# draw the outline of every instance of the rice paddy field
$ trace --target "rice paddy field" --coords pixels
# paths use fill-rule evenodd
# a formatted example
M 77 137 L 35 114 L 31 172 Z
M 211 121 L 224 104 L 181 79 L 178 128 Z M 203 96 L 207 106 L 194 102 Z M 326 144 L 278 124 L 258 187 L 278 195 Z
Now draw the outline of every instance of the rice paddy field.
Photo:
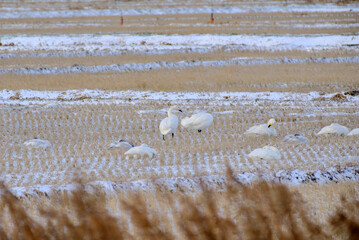
M 134 239 L 141 239 L 134 229 L 135 221 L 125 217 L 120 201 L 132 194 L 140 194 L 145 200 L 142 204 L 152 207 L 169 219 L 163 227 L 169 227 L 176 239 L 184 239 L 170 218 L 176 213 L 167 210 L 160 200 L 163 193 L 176 196 L 183 193 L 200 200 L 204 185 L 213 191 L 219 206 L 219 212 L 226 211 L 226 202 L 220 192 L 225 191 L 229 167 L 238 182 L 251 185 L 260 180 L 284 184 L 291 193 L 300 194 L 309 209 L 310 219 L 319 224 L 326 224 L 344 198 L 359 199 L 359 135 L 317 135 L 322 128 L 335 122 L 351 130 L 359 127 L 359 1 L 212 1 L 117 1 L 101 0 L 62 1 L 32 0 L 28 1 L 0 1 L 0 134 L 2 138 L 0 146 L 0 178 L 6 187 L 28 210 L 30 215 L 41 222 L 36 209 L 42 205 L 51 206 L 75 189 L 79 178 L 84 182 L 88 193 L 93 186 L 105 196 L 104 206 L 124 224 Z M 173 138 L 168 134 L 163 141 L 158 125 L 173 105 L 180 107 L 182 112 L 175 113 L 180 120 L 202 110 L 213 115 L 213 125 L 201 132 L 183 128 L 180 123 Z M 158 153 L 152 158 L 125 159 L 124 151 L 109 147 L 120 139 L 131 141 L 136 145 L 146 144 Z M 244 133 L 252 126 L 267 123 L 273 117 L 278 136 L 248 136 Z M 248 156 L 253 150 L 267 145 L 274 146 L 281 152 L 280 160 L 252 159 Z M 282 141 L 289 134 L 301 134 L 309 140 L 303 144 L 292 144 Z M 34 139 L 47 140 L 48 145 L 29 147 L 24 142 Z M 347 239 L 339 233 L 335 239 Z M 215 19 L 211 23 L 211 11 Z

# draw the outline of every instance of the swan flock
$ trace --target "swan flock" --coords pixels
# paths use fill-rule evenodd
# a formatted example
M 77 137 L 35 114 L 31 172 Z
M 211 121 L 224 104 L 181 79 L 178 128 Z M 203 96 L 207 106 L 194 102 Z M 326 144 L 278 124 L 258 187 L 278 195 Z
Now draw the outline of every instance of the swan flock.
M 119 149 L 123 152 L 127 159 L 131 158 L 148 157 L 151 159 L 157 154 L 156 150 L 145 144 L 141 144 L 140 146 L 136 146 L 131 142 L 122 139 L 117 142 L 110 145 L 109 149 Z M 199 132 L 208 128 L 213 125 L 213 117 L 211 114 L 204 112 L 201 112 L 194 114 L 190 117 L 184 117 L 181 121 L 181 125 L 183 128 L 195 130 Z M 172 105 L 167 112 L 167 117 L 161 120 L 159 127 L 163 140 L 165 140 L 165 136 L 170 134 L 173 139 L 177 130 L 179 119 L 175 113 L 182 112 L 181 108 Z M 281 160 L 281 153 L 275 146 L 265 146 L 254 150 L 247 157 L 254 160 Z M 278 136 L 277 132 L 274 127 L 276 120 L 272 118 L 266 124 L 262 124 L 250 127 L 245 133 L 244 135 L 249 136 L 261 137 L 262 136 Z M 346 127 L 336 123 L 332 123 L 331 125 L 323 127 L 317 134 L 318 136 L 323 135 L 338 135 L 359 136 L 359 128 L 354 129 L 350 132 Z M 305 144 L 309 143 L 309 139 L 300 134 L 289 134 L 282 139 L 284 143 L 297 145 L 300 144 Z M 35 143 L 25 143 L 31 145 Z

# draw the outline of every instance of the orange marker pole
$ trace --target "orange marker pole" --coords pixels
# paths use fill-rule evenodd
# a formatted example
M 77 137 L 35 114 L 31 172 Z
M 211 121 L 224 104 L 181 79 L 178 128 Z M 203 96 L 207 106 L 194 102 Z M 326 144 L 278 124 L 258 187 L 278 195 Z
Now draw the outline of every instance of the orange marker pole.
M 123 17 L 124 16 L 121 16 L 120 23 L 120 25 L 123 25 L 124 22 Z
M 213 24 L 214 22 L 213 6 L 213 0 L 211 0 L 211 10 L 210 23 Z

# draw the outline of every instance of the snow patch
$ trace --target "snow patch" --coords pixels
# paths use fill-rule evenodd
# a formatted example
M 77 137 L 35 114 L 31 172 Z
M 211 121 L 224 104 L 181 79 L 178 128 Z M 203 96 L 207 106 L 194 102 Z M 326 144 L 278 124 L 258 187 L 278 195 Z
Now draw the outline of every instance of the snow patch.
M 128 191 L 132 192 L 141 191 L 152 191 L 155 189 L 159 189 L 171 191 L 194 191 L 198 192 L 206 188 L 213 188 L 219 190 L 225 190 L 227 177 L 223 175 L 212 175 L 190 178 L 178 177 L 180 178 L 162 178 L 154 180 L 139 180 L 121 183 L 106 181 L 95 181 L 84 185 L 86 191 L 92 192 L 96 189 L 104 191 L 108 194 L 118 191 Z M 310 183 L 316 183 L 323 184 L 332 182 L 355 181 L 359 180 L 359 166 L 350 166 L 348 167 L 333 167 L 322 170 L 305 171 L 299 170 L 283 170 L 273 173 L 244 172 L 234 176 L 237 181 L 246 184 L 261 180 L 272 181 L 280 183 L 296 185 Z M 14 187 L 9 190 L 19 198 L 31 195 L 50 195 L 54 192 L 72 192 L 81 185 L 75 184 L 68 184 L 64 185 L 39 185 L 31 187 Z
M 131 15 L 152 15 L 187 14 L 193 14 L 210 13 L 212 10 L 210 6 L 186 7 L 175 7 L 167 6 L 163 8 L 140 8 L 136 6 L 128 9 L 128 7 L 121 9 L 102 9 L 66 10 L 52 10 L 50 9 L 46 11 L 30 11 L 25 9 L 22 11 L 18 8 L 9 8 L 5 10 L 1 9 L 0 19 L 13 18 L 46 18 L 69 17 L 107 16 L 119 16 L 122 14 L 126 16 Z M 342 6 L 330 3 L 322 4 L 298 4 L 278 5 L 271 2 L 267 5 L 251 5 L 241 4 L 241 6 L 232 6 L 228 4 L 224 6 L 219 5 L 214 8 L 216 14 L 230 14 L 254 12 L 263 13 L 268 13 L 283 12 L 281 13 L 308 12 L 312 13 L 319 12 L 358 12 L 359 8 L 357 4 L 350 4 Z
M 110 35 L 106 34 L 10 34 L 1 36 L 1 42 L 4 44 L 14 43 L 14 46 L 6 47 L 6 54 L 21 51 L 27 51 L 31 52 L 38 51 L 57 51 L 62 52 L 66 51 L 73 52 L 93 52 L 104 51 L 108 52 L 141 51 L 165 51 L 177 51 L 187 49 L 200 49 L 204 51 L 220 49 L 227 46 L 231 46 L 231 49 L 244 50 L 268 50 L 272 51 L 296 49 L 309 51 L 316 50 L 345 48 L 354 45 L 359 44 L 359 36 L 355 35 L 327 35 L 323 34 L 269 35 L 265 34 L 257 35 L 232 35 L 210 34 L 170 35 L 160 35 L 152 34 L 148 35 L 132 34 L 118 34 L 115 33 Z
M 47 140 L 37 139 L 36 138 L 34 139 L 28 140 L 24 142 L 24 146 L 28 147 L 29 148 L 45 148 L 43 149 L 50 147 L 51 147 L 51 143 Z
M 359 63 L 359 57 L 353 57 L 321 58 L 297 59 L 290 58 L 270 59 L 253 58 L 245 59 L 234 58 L 229 60 L 203 61 L 195 61 L 163 62 L 136 63 L 122 64 L 87 66 L 78 65 L 69 67 L 57 67 L 49 68 L 45 67 L 35 68 L 22 68 L 0 69 L 0 74 L 65 74 L 89 72 L 93 73 L 112 72 L 127 72 L 148 71 L 156 69 L 171 69 L 175 68 L 182 69 L 192 67 L 218 67 L 232 65 L 248 66 L 249 65 L 265 65 L 288 64 L 297 64 L 320 63 Z
M 258 101 L 262 100 L 271 101 L 310 101 L 315 100 L 319 97 L 324 97 L 329 98 L 337 93 L 328 94 L 324 94 L 317 92 L 302 93 L 284 92 L 166 92 L 144 91 L 131 91 L 133 90 L 124 91 L 87 90 L 89 89 L 79 90 L 55 91 L 19 90 L 9 90 L 5 89 L 0 92 L 0 104 L 13 104 L 28 105 L 34 103 L 51 107 L 58 107 L 61 102 L 61 106 L 65 104 L 92 103 L 98 103 L 99 100 L 115 102 L 118 101 L 139 101 L 152 100 L 175 101 L 200 100 L 206 100 L 226 102 L 241 101 Z M 348 96 L 348 101 L 353 102 L 359 102 L 359 97 Z

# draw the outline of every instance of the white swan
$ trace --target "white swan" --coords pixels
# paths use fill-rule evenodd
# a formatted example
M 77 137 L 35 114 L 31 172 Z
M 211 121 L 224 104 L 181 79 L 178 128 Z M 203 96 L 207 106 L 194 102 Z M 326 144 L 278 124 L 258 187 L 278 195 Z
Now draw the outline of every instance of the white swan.
M 125 152 L 129 150 L 130 148 L 134 147 L 134 144 L 131 142 L 121 139 L 119 141 L 115 143 L 111 143 L 109 147 L 109 149 L 119 149 L 123 152 Z
M 172 134 L 172 137 L 174 137 L 174 132 L 175 134 L 178 124 L 178 118 L 173 112 L 173 110 L 178 109 L 178 111 L 182 112 L 182 110 L 176 106 L 172 106 L 168 111 L 168 117 L 167 117 L 161 121 L 159 127 L 160 131 L 163 136 L 163 140 L 165 140 L 164 136 L 170 133 Z
M 292 134 L 285 136 L 283 140 L 283 142 L 289 143 L 292 144 L 300 144 L 307 143 L 309 142 L 308 138 L 305 137 L 300 134 Z
M 44 140 L 35 138 L 35 139 L 28 140 L 24 142 L 24 144 L 26 147 L 33 148 L 45 148 L 43 149 L 50 147 L 51 147 L 51 144 L 48 140 Z
M 265 135 L 269 136 L 274 135 L 272 136 L 277 136 L 277 134 L 276 130 L 271 126 L 276 122 L 275 119 L 270 119 L 268 122 L 268 124 L 263 124 L 254 126 L 248 129 L 245 133 L 248 136 L 252 136 Z
M 353 129 L 353 130 L 349 132 L 347 136 L 359 136 L 359 128 L 357 128 Z
M 318 132 L 318 135 L 329 135 L 333 134 L 340 135 L 347 135 L 349 133 L 349 129 L 346 127 L 336 123 L 332 123 L 331 125 L 324 127 Z
M 184 128 L 188 128 L 196 130 L 199 132 L 207 128 L 213 124 L 213 117 L 211 114 L 203 112 L 201 112 L 191 116 L 190 118 L 186 117 L 187 118 L 182 119 L 181 124 Z
M 132 157 L 136 158 L 139 156 L 142 158 L 146 156 L 148 156 L 151 160 L 153 157 L 153 156 L 157 154 L 155 150 L 155 149 L 148 147 L 148 145 L 146 144 L 142 144 L 142 145 L 130 148 L 127 152 L 124 153 L 126 157 L 126 159 L 130 159 L 130 157 Z
M 276 148 L 272 146 L 264 146 L 263 148 L 259 148 L 252 151 L 248 156 L 250 159 L 255 160 L 279 160 L 281 159 L 281 155 L 279 150 Z

